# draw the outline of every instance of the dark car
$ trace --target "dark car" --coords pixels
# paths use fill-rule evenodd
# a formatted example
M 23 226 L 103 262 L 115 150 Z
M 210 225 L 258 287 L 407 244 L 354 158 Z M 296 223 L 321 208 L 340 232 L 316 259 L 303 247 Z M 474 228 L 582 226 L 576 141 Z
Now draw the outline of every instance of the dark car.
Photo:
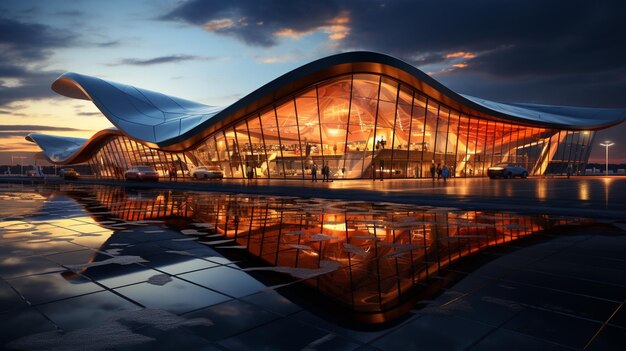
M 159 175 L 157 171 L 153 167 L 149 166 L 134 166 L 126 171 L 124 174 L 126 180 L 149 181 L 159 181 Z
M 528 177 L 528 172 L 526 168 L 522 166 L 514 164 L 499 164 L 488 168 L 487 173 L 490 179 L 499 178 L 511 178 L 515 177 L 526 178 Z
M 79 175 L 80 175 L 75 169 L 71 168 L 64 168 L 66 169 L 61 169 L 59 173 L 60 177 L 64 179 L 78 179 Z

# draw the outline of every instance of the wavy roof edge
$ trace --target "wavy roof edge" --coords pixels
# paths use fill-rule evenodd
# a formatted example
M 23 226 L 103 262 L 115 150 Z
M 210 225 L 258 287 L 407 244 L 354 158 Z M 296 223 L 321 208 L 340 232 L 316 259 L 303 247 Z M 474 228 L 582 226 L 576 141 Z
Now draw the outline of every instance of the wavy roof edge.
M 53 91 L 68 97 L 91 100 L 99 109 L 119 130 L 112 134 L 124 134 L 151 147 L 157 147 L 167 151 L 180 151 L 188 149 L 212 133 L 258 110 L 314 84 L 343 74 L 374 73 L 392 77 L 424 93 L 434 99 L 465 114 L 488 119 L 497 118 L 517 123 L 552 128 L 575 130 L 598 130 L 626 121 L 626 109 L 594 108 L 496 102 L 456 93 L 425 73 L 410 64 L 390 56 L 373 52 L 358 51 L 338 54 L 319 59 L 295 69 L 273 80 L 225 108 L 213 107 L 147 90 L 70 72 L 63 74 L 52 85 Z M 92 140 L 100 140 L 94 135 L 80 149 L 87 149 Z M 103 131 L 95 134 L 102 136 L 112 133 Z M 67 158 L 77 159 L 76 154 Z

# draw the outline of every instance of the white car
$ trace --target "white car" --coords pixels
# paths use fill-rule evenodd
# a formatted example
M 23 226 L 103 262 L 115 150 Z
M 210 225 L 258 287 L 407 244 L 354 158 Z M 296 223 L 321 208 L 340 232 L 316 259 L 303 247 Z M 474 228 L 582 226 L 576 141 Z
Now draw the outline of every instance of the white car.
M 224 174 L 220 167 L 216 166 L 197 166 L 199 167 L 192 168 L 189 173 L 194 179 L 222 179 L 224 176 Z
M 513 164 L 499 164 L 488 168 L 487 173 L 490 179 L 499 178 L 511 178 L 515 177 L 526 178 L 528 177 L 528 173 L 527 169 L 519 165 Z

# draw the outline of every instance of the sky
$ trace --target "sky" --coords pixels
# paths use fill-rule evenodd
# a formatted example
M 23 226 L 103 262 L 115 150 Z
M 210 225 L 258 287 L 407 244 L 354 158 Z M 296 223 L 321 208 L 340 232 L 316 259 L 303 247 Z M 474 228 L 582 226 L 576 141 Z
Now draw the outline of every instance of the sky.
M 337 53 L 356 50 L 368 50 L 392 55 L 417 67 L 456 92 L 496 101 L 540 103 L 558 105 L 626 108 L 626 1 L 467 0 L 413 1 L 355 0 L 286 0 L 128 1 L 106 0 L 63 1 L 1 0 L 0 5 L 0 164 L 31 163 L 36 146 L 23 139 L 30 131 L 89 138 L 94 132 L 112 126 L 91 102 L 59 96 L 50 89 L 52 82 L 62 73 L 70 71 L 128 84 L 211 105 L 228 105 L 277 77 L 313 60 Z M 626 162 L 626 122 L 618 126 L 598 132 L 595 143 L 612 140 L 611 162 Z M 604 148 L 595 145 L 589 162 L 604 162 Z

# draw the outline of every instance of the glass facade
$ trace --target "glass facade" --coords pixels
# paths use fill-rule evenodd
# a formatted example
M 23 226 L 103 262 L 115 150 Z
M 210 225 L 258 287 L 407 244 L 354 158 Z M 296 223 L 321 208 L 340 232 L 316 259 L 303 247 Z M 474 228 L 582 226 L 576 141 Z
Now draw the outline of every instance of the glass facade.
M 226 178 L 245 178 L 247 169 L 252 169 L 254 178 L 303 179 L 310 177 L 313 166 L 319 170 L 325 165 L 329 166 L 331 179 L 379 178 L 381 174 L 386 178 L 415 178 L 430 177 L 430 167 L 447 165 L 454 177 L 486 177 L 488 167 L 500 163 L 512 163 L 522 165 L 533 175 L 566 173 L 569 163 L 575 172 L 583 169 L 588 158 L 594 133 L 590 131 L 570 131 L 521 125 L 497 118 L 487 119 L 464 114 L 401 82 L 383 75 L 373 74 L 347 74 L 319 83 L 267 106 L 214 133 L 188 151 L 172 153 L 149 148 L 125 137 L 116 137 L 106 143 L 88 162 L 99 177 L 123 177 L 123 171 L 133 165 L 152 165 L 164 176 L 169 165 L 175 164 L 181 178 L 188 176 L 188 169 L 196 165 L 220 166 Z

